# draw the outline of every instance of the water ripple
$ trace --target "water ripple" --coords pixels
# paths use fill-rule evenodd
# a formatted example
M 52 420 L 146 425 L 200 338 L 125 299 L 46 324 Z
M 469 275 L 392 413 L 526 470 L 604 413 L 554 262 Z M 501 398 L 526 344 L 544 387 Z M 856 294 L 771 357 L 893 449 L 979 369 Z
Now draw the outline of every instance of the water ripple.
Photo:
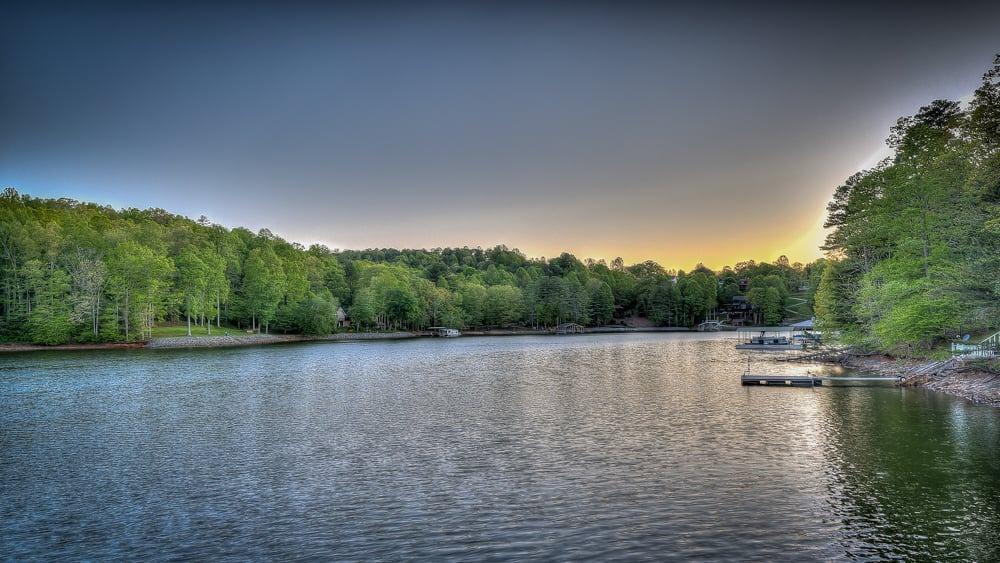
M 1000 558 L 1000 417 L 996 411 L 917 390 L 888 388 L 778 389 L 739 386 L 742 362 L 731 341 L 720 335 L 656 334 L 437 340 L 294 345 L 254 349 L 11 355 L 0 358 L 0 554 L 6 559 L 232 560 L 267 559 L 491 561 L 502 560 L 883 560 L 887 559 L 988 560 Z M 827 368 L 772 362 L 760 355 L 754 368 L 782 374 Z

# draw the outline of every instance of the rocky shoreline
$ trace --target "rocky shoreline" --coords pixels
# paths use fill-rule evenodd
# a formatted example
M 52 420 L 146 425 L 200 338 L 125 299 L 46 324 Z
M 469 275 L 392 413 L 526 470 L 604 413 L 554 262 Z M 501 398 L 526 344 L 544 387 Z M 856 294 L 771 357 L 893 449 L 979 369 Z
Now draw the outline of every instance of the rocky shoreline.
M 926 388 L 966 399 L 976 404 L 1000 407 L 1000 360 L 967 359 L 958 357 L 938 361 L 900 358 L 879 354 L 856 354 L 847 349 L 834 349 L 816 354 L 809 354 L 787 359 L 795 361 L 809 361 L 835 364 L 874 375 L 901 377 L 901 386 Z
M 984 361 L 959 358 L 935 361 L 926 361 L 902 359 L 885 356 L 853 356 L 842 362 L 845 366 L 878 373 L 902 374 L 903 378 L 901 385 L 911 387 L 920 387 L 939 391 L 967 399 L 973 403 L 1000 407 L 1000 372 L 995 371 L 999 364 L 995 363 L 991 365 Z
M 143 341 L 135 341 L 133 342 L 86 343 L 68 344 L 55 345 L 51 346 L 47 345 L 15 343 L 6 343 L 0 344 L 0 353 L 9 353 L 43 351 L 74 350 L 105 350 L 128 349 L 140 349 L 146 347 L 147 342 Z

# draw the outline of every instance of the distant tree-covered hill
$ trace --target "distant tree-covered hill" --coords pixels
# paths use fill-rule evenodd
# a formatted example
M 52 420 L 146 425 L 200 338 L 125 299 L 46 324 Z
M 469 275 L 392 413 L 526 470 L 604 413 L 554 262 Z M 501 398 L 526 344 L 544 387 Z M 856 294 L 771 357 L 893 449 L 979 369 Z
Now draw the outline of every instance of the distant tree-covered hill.
M 338 307 L 348 312 L 352 327 L 359 330 L 416 329 L 439 325 L 455 327 L 552 326 L 566 321 L 598 326 L 638 314 L 660 325 L 693 326 L 745 289 L 755 308 L 756 320 L 773 324 L 781 320 L 790 290 L 817 282 L 823 261 L 806 267 L 783 258 L 774 264 L 741 263 L 717 273 L 700 266 L 689 273 L 668 271 L 652 261 L 625 267 L 622 261 L 581 261 L 568 253 L 552 259 L 532 259 L 508 247 L 417 250 L 378 249 L 336 252 L 317 244 L 308 248 L 283 240 L 266 230 L 228 229 L 202 218 L 196 221 L 158 209 L 117 209 L 65 199 L 37 199 L 7 188 L 0 197 L 0 288 L 0 340 L 46 343 L 136 340 L 150 337 L 159 323 L 188 323 L 206 332 L 228 326 L 257 331 L 323 334 L 336 330 Z

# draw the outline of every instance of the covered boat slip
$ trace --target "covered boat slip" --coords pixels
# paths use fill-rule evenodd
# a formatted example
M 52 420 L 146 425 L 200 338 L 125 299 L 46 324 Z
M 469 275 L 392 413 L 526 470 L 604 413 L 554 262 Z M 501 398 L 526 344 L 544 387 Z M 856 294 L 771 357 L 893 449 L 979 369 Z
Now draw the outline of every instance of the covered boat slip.
M 736 349 L 747 350 L 802 350 L 808 347 L 821 344 L 821 334 L 815 331 L 815 320 L 812 318 L 785 326 L 772 326 L 744 327 L 737 330 L 737 337 L 740 342 L 736 345 Z
M 805 349 L 805 343 L 794 339 L 793 335 L 794 329 L 790 327 L 750 327 L 739 329 L 737 333 L 739 342 L 735 349 L 746 350 L 773 350 L 777 351 L 800 350 Z

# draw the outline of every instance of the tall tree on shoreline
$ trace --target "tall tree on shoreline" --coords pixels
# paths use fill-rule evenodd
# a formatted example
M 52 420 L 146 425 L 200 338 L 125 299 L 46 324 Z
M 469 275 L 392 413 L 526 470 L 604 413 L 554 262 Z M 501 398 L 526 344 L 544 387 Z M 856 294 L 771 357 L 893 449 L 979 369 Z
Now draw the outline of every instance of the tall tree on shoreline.
M 243 291 L 248 309 L 251 314 L 251 329 L 255 332 L 259 332 L 260 324 L 264 324 L 266 334 L 268 324 L 273 318 L 285 290 L 285 274 L 281 267 L 281 261 L 270 246 L 264 246 L 255 249 L 250 252 L 244 266 Z
M 191 320 L 192 316 L 198 317 L 203 313 L 208 287 L 209 269 L 199 256 L 198 252 L 193 249 L 185 249 L 176 260 L 177 271 L 179 280 L 179 288 L 182 294 L 183 307 L 187 323 L 187 335 L 192 336 Z
M 957 102 L 936 99 L 912 116 L 901 118 L 892 129 L 887 142 L 895 154 L 874 168 L 854 175 L 835 191 L 826 225 L 833 229 L 824 246 L 834 260 L 827 265 L 816 296 L 816 308 L 822 328 L 842 330 L 846 340 L 878 349 L 902 353 L 923 353 L 943 339 L 962 333 L 1000 329 L 1000 229 L 994 228 L 1000 221 L 1000 59 L 998 55 L 965 112 Z
M 100 333 L 100 320 L 102 309 L 102 302 L 107 282 L 107 269 L 101 257 L 89 249 L 80 249 L 77 254 L 71 273 L 72 281 L 73 323 L 78 324 L 88 321 L 92 339 L 98 341 Z
M 133 330 L 139 320 L 140 334 L 149 334 L 158 309 L 162 304 L 164 291 L 169 287 L 166 276 L 171 275 L 174 269 L 173 263 L 168 257 L 159 255 L 148 247 L 133 241 L 125 241 L 113 249 L 108 256 L 109 281 L 112 293 L 119 302 L 125 340 L 131 340 Z

